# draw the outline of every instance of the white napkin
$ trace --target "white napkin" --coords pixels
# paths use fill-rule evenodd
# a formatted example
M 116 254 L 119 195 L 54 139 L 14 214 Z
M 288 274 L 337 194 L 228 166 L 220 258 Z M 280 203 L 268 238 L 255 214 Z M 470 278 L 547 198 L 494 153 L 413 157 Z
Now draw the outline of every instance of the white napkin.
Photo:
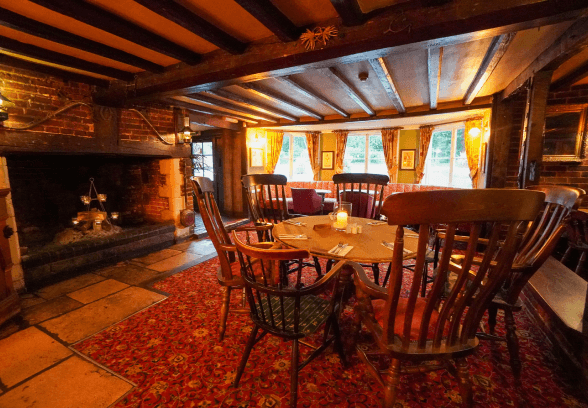
M 277 236 L 281 239 L 287 239 L 291 240 L 298 239 L 308 239 L 308 237 L 304 234 L 294 235 L 296 234 L 281 234 Z
M 344 248 L 338 251 L 339 252 L 335 254 L 334 251 L 336 251 L 339 247 L 338 245 L 329 250 L 328 253 L 336 256 L 343 257 L 347 255 L 353 248 L 353 246 L 347 246 Z
M 394 250 L 394 245 L 395 244 L 391 243 L 386 244 L 382 242 L 381 245 L 388 249 L 393 250 Z M 403 248 L 403 253 L 408 254 L 412 253 L 413 252 L 405 248 Z

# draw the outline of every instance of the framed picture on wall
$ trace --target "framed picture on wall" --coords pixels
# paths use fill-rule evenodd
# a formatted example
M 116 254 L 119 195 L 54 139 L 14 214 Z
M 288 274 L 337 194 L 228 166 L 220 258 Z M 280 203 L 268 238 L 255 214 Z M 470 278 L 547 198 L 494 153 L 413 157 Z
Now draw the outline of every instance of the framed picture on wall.
M 263 167 L 264 165 L 264 149 L 260 148 L 250 148 L 249 153 L 249 166 L 252 167 Z
M 404 150 L 400 150 L 400 170 L 414 170 L 415 168 L 415 159 L 416 149 L 402 149 Z
M 323 170 L 334 170 L 334 151 L 323 151 L 322 153 L 321 168 Z

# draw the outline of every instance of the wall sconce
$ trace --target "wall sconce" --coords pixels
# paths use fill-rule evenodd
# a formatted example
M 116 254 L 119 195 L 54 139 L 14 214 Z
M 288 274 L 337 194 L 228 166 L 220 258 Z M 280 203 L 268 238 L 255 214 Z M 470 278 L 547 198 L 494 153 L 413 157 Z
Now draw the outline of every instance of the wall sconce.
M 190 127 L 190 121 L 188 116 L 184 116 L 184 125 L 182 129 L 180 130 L 179 135 L 179 142 L 182 143 L 190 143 L 192 138 L 192 134 L 193 132 L 191 128 Z
M 474 138 L 479 136 L 481 132 L 480 128 L 476 127 L 474 127 L 470 129 L 468 133 L 469 133 L 469 136 Z
M 6 107 L 10 107 L 15 106 L 15 104 L 3 95 L 0 92 L 0 122 L 4 121 L 8 119 L 8 112 L 6 111 Z

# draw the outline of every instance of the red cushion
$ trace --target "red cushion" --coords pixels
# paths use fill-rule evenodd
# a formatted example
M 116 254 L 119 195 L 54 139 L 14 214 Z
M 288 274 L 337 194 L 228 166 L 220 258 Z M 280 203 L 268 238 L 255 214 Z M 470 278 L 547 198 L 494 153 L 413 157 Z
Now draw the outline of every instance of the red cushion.
M 426 302 L 426 298 L 417 298 L 412 319 L 410 338 L 412 340 L 418 340 L 422 318 L 425 308 Z M 404 318 L 406 311 L 408 302 L 408 298 L 399 298 L 394 326 L 394 332 L 401 337 L 404 331 Z M 376 319 L 381 326 L 383 326 L 386 301 L 379 299 L 372 301 Z M 433 309 L 429 324 L 429 330 L 427 335 L 427 339 L 432 339 L 434 336 L 434 328 L 437 323 L 439 315 L 437 311 Z

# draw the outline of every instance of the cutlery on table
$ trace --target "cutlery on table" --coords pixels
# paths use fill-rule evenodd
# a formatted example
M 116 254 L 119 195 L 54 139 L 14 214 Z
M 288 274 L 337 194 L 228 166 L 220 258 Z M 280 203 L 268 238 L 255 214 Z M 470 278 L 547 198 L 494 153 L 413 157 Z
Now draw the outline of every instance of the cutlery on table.
M 384 240 L 382 240 L 382 245 L 388 248 L 389 249 L 393 250 L 394 248 L 394 244 L 386 241 Z M 406 253 L 411 253 L 413 252 L 405 248 L 403 248 L 403 252 Z
M 306 226 L 306 223 L 300 222 L 296 222 L 287 220 L 283 222 L 285 223 L 297 226 Z
M 296 234 L 284 234 L 277 236 L 282 239 L 308 239 L 308 237 L 304 234 L 294 235 Z

